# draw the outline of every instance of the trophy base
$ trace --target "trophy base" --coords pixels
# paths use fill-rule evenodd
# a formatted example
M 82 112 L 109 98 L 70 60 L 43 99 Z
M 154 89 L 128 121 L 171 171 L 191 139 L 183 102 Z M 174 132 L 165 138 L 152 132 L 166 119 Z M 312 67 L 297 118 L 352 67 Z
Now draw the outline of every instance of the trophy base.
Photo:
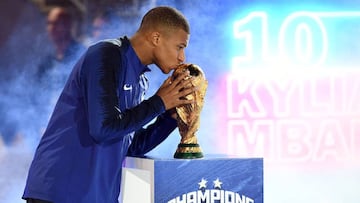
M 202 151 L 201 153 L 200 145 L 198 144 L 179 144 L 177 149 L 174 155 L 174 158 L 183 159 L 189 159 L 202 158 L 203 156 Z

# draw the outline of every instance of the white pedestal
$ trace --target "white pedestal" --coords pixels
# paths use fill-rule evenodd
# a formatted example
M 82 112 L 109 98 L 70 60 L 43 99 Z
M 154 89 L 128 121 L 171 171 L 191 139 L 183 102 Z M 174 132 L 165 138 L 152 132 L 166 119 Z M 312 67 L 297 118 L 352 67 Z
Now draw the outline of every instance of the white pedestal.
M 163 159 L 151 157 L 137 158 L 139 157 L 127 157 L 123 170 L 122 179 L 121 194 L 120 198 L 122 203 L 135 203 L 139 202 L 144 203 L 263 203 L 263 159 L 259 158 L 241 158 L 211 157 L 205 156 L 205 158 L 197 159 Z

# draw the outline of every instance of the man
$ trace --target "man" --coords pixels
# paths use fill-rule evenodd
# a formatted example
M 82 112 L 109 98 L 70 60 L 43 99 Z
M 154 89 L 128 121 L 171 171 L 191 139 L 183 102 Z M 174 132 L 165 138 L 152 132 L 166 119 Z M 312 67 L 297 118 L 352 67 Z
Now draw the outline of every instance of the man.
M 50 40 L 52 41 L 53 51 L 44 58 L 39 65 L 37 72 L 38 79 L 42 84 L 42 88 L 46 89 L 50 91 L 56 90 L 65 85 L 66 79 L 69 74 L 71 70 L 68 66 L 75 62 L 80 55 L 80 53 L 84 51 L 85 47 L 80 43 L 76 40 L 73 34 L 74 30 L 74 19 L 72 14 L 68 8 L 62 7 L 53 7 L 49 12 L 47 16 L 47 25 L 46 29 Z
M 92 29 L 91 36 L 92 40 L 100 40 L 110 38 L 112 32 L 111 31 L 112 21 L 114 17 L 110 11 L 105 12 L 101 13 L 100 13 L 96 15 L 92 21 L 92 25 L 91 23 Z
M 150 151 L 165 139 L 177 126 L 175 118 L 174 108 L 181 105 L 192 103 L 194 101 L 181 99 L 185 96 L 197 90 L 190 85 L 191 80 L 183 80 L 190 72 L 185 72 L 172 81 L 170 77 L 166 79 L 155 94 L 147 100 L 142 100 L 149 83 L 143 73 L 149 70 L 147 65 L 156 64 L 164 74 L 168 74 L 185 60 L 184 48 L 188 46 L 189 34 L 189 24 L 183 15 L 175 9 L 168 7 L 156 7 L 148 12 L 143 18 L 139 30 L 129 39 L 125 38 L 103 41 L 91 46 L 75 66 L 60 96 L 46 130 L 37 149 L 30 168 L 23 198 L 29 202 L 78 203 L 117 203 L 120 189 L 122 163 L 126 155 L 133 156 L 142 155 Z M 142 127 L 157 117 L 153 123 L 146 128 Z
M 46 28 L 51 47 L 51 51 L 41 59 L 36 70 L 32 88 L 29 88 L 30 96 L 29 100 L 32 108 L 37 114 L 37 119 L 33 120 L 31 125 L 32 129 L 37 136 L 41 134 L 38 132 L 43 132 L 52 110 L 61 91 L 64 86 L 73 66 L 77 60 L 84 51 L 85 47 L 75 39 L 74 33 L 74 28 L 75 20 L 72 13 L 69 8 L 56 6 L 56 7 L 51 8 L 47 16 L 47 24 Z

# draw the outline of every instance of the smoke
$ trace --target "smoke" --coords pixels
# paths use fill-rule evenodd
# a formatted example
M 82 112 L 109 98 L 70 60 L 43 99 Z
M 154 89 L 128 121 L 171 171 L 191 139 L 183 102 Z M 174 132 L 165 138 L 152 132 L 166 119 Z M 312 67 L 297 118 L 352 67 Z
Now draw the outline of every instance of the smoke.
M 46 36 L 44 16 L 40 15 L 37 10 L 30 6 L 24 6 L 16 21 L 16 25 L 11 28 L 12 32 L 0 48 L 0 114 L 2 118 L 0 124 L 0 199 L 10 202 L 22 202 L 20 198 L 24 187 L 27 170 L 36 146 L 46 125 L 60 90 L 50 92 L 39 88 L 34 77 L 37 67 L 41 60 L 52 48 Z M 163 1 L 157 1 L 157 5 L 169 5 L 178 8 L 190 20 L 191 32 L 189 45 L 186 49 L 186 62 L 199 65 L 204 71 L 209 84 L 201 117 L 200 127 L 197 133 L 199 143 L 205 155 L 221 153 L 215 146 L 220 141 L 218 134 L 217 117 L 220 105 L 225 105 L 219 95 L 226 95 L 218 91 L 222 78 L 229 70 L 230 65 L 228 45 L 232 29 L 228 19 L 236 10 L 245 8 L 250 1 L 217 1 L 213 0 L 205 1 Z M 353 176 L 359 169 L 350 170 L 332 171 L 326 173 L 304 173 L 288 170 L 284 167 L 280 173 L 265 169 L 265 199 L 281 202 L 301 202 L 305 199 L 310 201 L 315 199 L 324 202 L 334 202 L 330 198 L 341 201 L 341 194 L 349 195 L 343 199 L 350 200 L 358 199 L 358 195 L 350 189 L 335 187 L 339 185 L 350 185 L 350 188 L 357 188 L 359 184 L 359 175 Z M 136 30 L 140 22 L 141 17 L 152 5 L 144 5 L 138 16 L 111 19 L 108 28 L 111 32 L 106 33 L 106 38 L 120 37 L 124 35 L 131 36 Z M 179 132 L 175 130 L 171 136 L 148 155 L 157 157 L 172 157 L 180 140 Z M 169 75 L 164 75 L 155 65 L 151 65 L 152 72 L 147 73 L 150 83 L 150 88 L 146 96 L 150 97 L 156 92 L 158 88 Z M 96 39 L 88 37 L 88 44 L 94 43 Z M 334 184 L 327 184 L 330 177 Z M 284 191 L 284 185 L 292 187 Z M 48 81 L 49 86 L 57 81 Z M 302 191 L 299 196 L 298 191 Z M 315 192 L 320 188 L 321 191 Z
M 0 132 L 5 143 L 8 145 L 14 144 L 18 135 L 21 134 L 28 136 L 34 136 L 32 133 L 33 127 L 33 123 L 41 119 L 41 115 L 35 115 L 30 96 L 35 91 L 33 83 L 33 75 L 36 67 L 44 53 L 49 50 L 46 39 L 44 26 L 45 22 L 39 13 L 34 13 L 32 7 L 25 5 L 16 23 L 13 27 L 12 32 L 4 45 L 0 50 L 1 56 L 1 66 L 0 107 L 0 111 L 4 121 L 0 125 Z M 43 94 L 38 93 L 39 97 Z
M 33 84 L 33 76 L 35 68 L 39 62 L 42 55 L 49 50 L 48 42 L 46 39 L 45 28 L 45 21 L 42 15 L 32 6 L 27 4 L 16 2 L 16 9 L 9 6 L 2 6 L 2 13 L 6 13 L 13 12 L 5 20 L 10 22 L 9 18 L 13 19 L 12 23 L 2 24 L 10 27 L 2 27 L 1 30 L 6 30 L 9 34 L 2 43 L 0 49 L 0 113 L 1 117 L 0 128 L 0 182 L 1 188 L 0 195 L 0 199 L 6 202 L 22 202 L 21 198 L 31 157 L 40 137 L 40 130 L 38 126 L 43 123 L 48 112 L 37 113 L 38 111 L 34 106 L 31 97 L 36 90 Z M 38 97 L 42 96 L 42 92 L 37 92 Z M 11 18 L 16 15 L 16 19 Z
M 16 21 L 17 25 L 13 27 L 13 32 L 0 50 L 1 56 L 1 65 L 0 108 L 0 112 L 3 118 L 0 127 L 0 149 L 0 159 L 1 163 L 0 170 L 0 185 L 7 185 L 1 189 L 0 198 L 15 202 L 21 201 L 20 199 L 25 183 L 27 170 L 34 151 L 37 145 L 51 113 L 60 90 L 48 91 L 40 87 L 35 77 L 38 66 L 43 58 L 51 51 L 53 47 L 47 37 L 45 29 L 45 16 L 40 15 L 37 10 L 30 6 L 26 6 Z M 203 68 L 210 81 L 212 76 L 210 62 L 206 60 L 206 56 L 204 50 L 210 50 L 211 43 L 206 45 L 201 44 L 201 35 L 207 32 L 196 27 L 203 24 L 193 17 L 189 16 L 190 23 L 193 28 L 191 40 L 188 49 L 187 62 L 198 64 Z M 144 5 L 141 10 L 138 16 L 118 18 L 110 19 L 108 27 L 109 32 L 103 37 L 108 38 L 120 37 L 125 35 L 130 36 L 135 32 L 140 22 L 142 16 L 148 9 L 150 5 Z M 148 75 L 150 82 L 150 89 L 147 96 L 151 97 L 162 83 L 168 76 L 163 74 L 155 65 L 150 66 L 152 70 Z M 165 154 L 172 155 L 180 139 L 177 130 L 170 138 L 162 144 L 159 149 L 154 150 L 154 154 L 164 155 Z M 210 137 L 211 128 L 206 128 L 206 126 L 214 126 L 204 119 L 202 122 L 203 129 L 207 129 L 206 132 L 199 131 L 199 137 L 201 145 L 207 152 L 212 151 L 206 147 L 211 141 Z M 204 118 L 211 118 L 209 109 L 212 105 L 209 99 L 204 108 Z M 175 5 L 187 15 L 186 12 L 190 12 L 190 15 L 195 15 L 194 11 L 186 9 L 184 5 Z M 52 86 L 57 82 L 50 78 L 44 86 Z M 209 88 L 207 97 L 211 98 L 211 88 L 213 82 L 209 81 Z M 90 37 L 88 40 L 89 45 L 97 40 Z M 206 20 L 206 14 L 204 13 L 201 20 Z M 15 159 L 19 162 L 10 161 Z M 20 172 L 17 168 L 23 169 Z M 201 135 L 206 133 L 206 137 Z
M 197 133 L 198 140 L 204 154 L 211 154 L 222 153 L 213 146 L 218 142 L 216 134 L 217 130 L 217 107 L 222 104 L 218 100 L 218 90 L 224 72 L 228 71 L 229 63 L 225 44 L 228 36 L 229 30 L 225 30 L 226 22 L 221 19 L 226 17 L 226 8 L 222 1 L 208 1 L 205 3 L 201 1 L 158 1 L 158 5 L 167 5 L 175 7 L 182 12 L 189 21 L 190 25 L 190 38 L 188 46 L 185 50 L 186 54 L 186 63 L 191 63 L 199 65 L 203 70 L 208 81 L 208 88 L 206 93 L 204 106 L 200 118 L 200 127 Z M 180 140 L 179 131 L 176 129 L 169 138 L 150 153 L 151 156 L 158 157 L 171 157 L 175 151 Z M 150 87 L 154 92 L 167 76 L 162 75 L 155 66 L 152 66 L 152 71 L 149 75 L 150 81 Z

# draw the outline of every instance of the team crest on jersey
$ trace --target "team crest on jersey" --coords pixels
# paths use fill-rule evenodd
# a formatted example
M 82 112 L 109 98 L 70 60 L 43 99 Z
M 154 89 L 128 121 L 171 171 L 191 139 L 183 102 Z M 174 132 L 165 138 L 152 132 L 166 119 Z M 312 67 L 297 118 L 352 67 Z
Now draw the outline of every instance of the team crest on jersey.
M 254 199 L 236 192 L 226 190 L 226 188 L 222 188 L 223 183 L 218 178 L 212 182 L 202 178 L 198 185 L 198 190 L 189 192 L 175 197 L 166 203 L 255 203 Z

